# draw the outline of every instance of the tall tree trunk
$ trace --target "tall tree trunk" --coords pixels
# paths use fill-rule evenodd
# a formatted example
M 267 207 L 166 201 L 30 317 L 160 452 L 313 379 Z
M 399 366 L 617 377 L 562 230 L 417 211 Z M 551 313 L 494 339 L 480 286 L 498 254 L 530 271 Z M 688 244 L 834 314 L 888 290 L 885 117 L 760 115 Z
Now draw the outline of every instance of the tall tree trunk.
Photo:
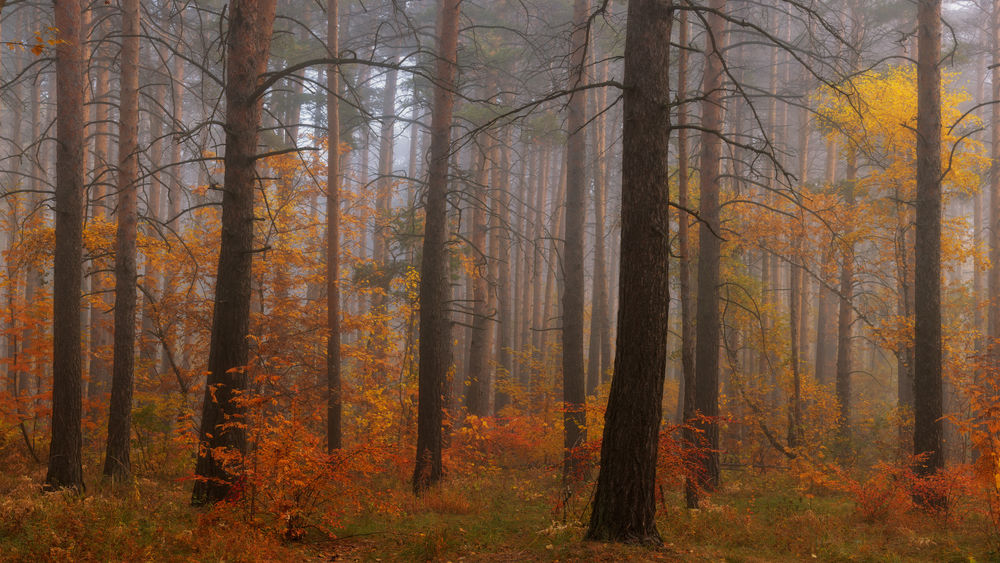
M 536 276 L 534 262 L 537 256 L 536 247 L 534 243 L 532 226 L 535 225 L 532 200 L 539 173 L 541 157 L 540 151 L 532 150 L 533 142 L 529 139 L 521 139 L 526 151 L 527 162 L 522 163 L 522 170 L 520 191 L 521 197 L 521 215 L 519 223 L 522 240 L 519 252 L 519 262 L 523 264 L 519 281 L 521 294 L 520 302 L 526 306 L 517 308 L 520 319 L 518 350 L 525 354 L 524 359 L 518 362 L 518 382 L 526 392 L 530 389 L 534 351 L 533 342 L 534 334 L 532 330 L 536 311 L 533 296 L 537 285 L 534 281 Z
M 472 289 L 472 314 L 470 335 L 468 341 L 468 360 L 465 381 L 465 408 L 469 414 L 480 417 L 489 416 L 490 369 L 488 352 L 490 348 L 492 321 L 489 317 L 489 285 L 488 272 L 490 259 L 487 244 L 487 225 L 486 216 L 488 172 L 494 158 L 493 154 L 492 141 L 486 141 L 490 145 L 483 151 L 478 152 L 473 168 L 477 171 L 473 185 L 468 187 L 472 193 L 470 199 L 472 207 L 471 244 L 470 255 L 475 267 L 469 276 Z
M 679 268 L 679 281 L 681 317 L 681 363 L 682 373 L 680 398 L 682 421 L 690 421 L 696 416 L 695 393 L 695 344 L 696 340 L 694 320 L 692 316 L 691 274 L 690 267 L 692 254 L 689 231 L 690 219 L 685 209 L 689 209 L 689 186 L 688 143 L 687 127 L 688 123 L 687 107 L 683 102 L 687 95 L 688 54 L 686 49 L 689 39 L 687 11 L 680 11 L 677 23 L 679 27 L 678 74 L 678 95 L 681 101 L 678 107 L 678 203 L 680 208 L 678 218 Z M 697 505 L 696 485 L 688 475 L 685 480 L 685 495 L 689 505 Z M 685 426 L 683 432 L 683 444 L 686 450 L 696 445 L 697 437 L 692 426 Z
M 604 113 L 607 102 L 607 88 L 601 88 L 594 92 L 594 120 L 593 135 L 594 227 L 594 249 L 592 295 L 593 299 L 587 373 L 587 389 L 588 395 L 594 396 L 597 386 L 606 381 L 610 359 L 608 280 L 606 261 L 606 234 L 605 215 L 607 186 L 605 169 L 607 165 L 605 155 L 606 117 Z M 601 61 L 599 81 L 604 82 L 608 80 L 608 61 Z
M 84 151 L 83 97 L 85 89 L 81 27 L 81 5 L 79 0 L 58 0 L 55 4 L 54 24 L 59 31 L 60 43 L 56 45 L 56 88 L 57 108 L 56 179 L 55 200 L 56 216 L 53 285 L 53 367 L 51 442 L 45 486 L 49 488 L 67 488 L 80 489 L 84 488 L 81 453 L 82 447 L 81 299 L 82 277 L 82 226 L 84 207 Z
M 510 128 L 504 128 L 501 138 L 500 157 L 499 166 L 494 168 L 494 173 L 500 176 L 494 183 L 494 196 L 491 201 L 497 211 L 491 214 L 491 234 L 494 277 L 497 281 L 497 311 L 499 336 L 497 344 L 497 369 L 494 381 L 494 413 L 499 414 L 510 402 L 509 388 L 511 384 L 514 367 L 513 351 L 515 322 L 511 297 L 514 292 L 511 273 L 513 267 L 512 256 L 512 238 L 506 230 L 510 224 L 511 187 L 510 174 Z
M 850 435 L 852 353 L 852 329 L 853 319 L 852 310 L 854 275 L 854 245 L 848 232 L 842 245 L 840 277 L 836 367 L 835 389 L 839 405 L 838 434 L 842 442 L 849 441 Z M 857 179 L 857 160 L 855 147 L 848 148 L 846 181 L 844 198 L 845 208 L 852 212 L 856 204 L 855 186 Z M 846 448 L 846 443 L 841 445 Z
M 136 249 L 137 225 L 138 140 L 139 54 L 140 14 L 139 0 L 124 0 L 122 7 L 121 87 L 119 129 L 119 163 L 117 177 L 117 191 L 118 195 L 115 270 L 114 348 L 111 398 L 104 475 L 116 481 L 125 481 L 131 474 L 130 452 L 132 395 L 134 374 L 137 283 Z
M 339 104 L 339 66 L 329 65 L 327 71 L 328 158 L 327 195 L 326 211 L 327 217 L 326 279 L 327 291 L 327 323 L 329 334 L 327 345 L 327 446 L 330 453 L 342 446 L 342 434 L 341 417 L 342 413 L 340 333 L 339 249 L 340 245 L 340 159 L 339 155 L 340 135 Z M 328 0 L 327 9 L 328 19 L 327 36 L 327 48 L 331 57 L 339 56 L 339 0 Z
M 237 397 L 248 388 L 247 365 L 253 246 L 254 194 L 256 178 L 255 161 L 262 102 L 256 91 L 262 75 L 266 70 L 277 0 L 241 0 L 231 5 L 227 44 L 226 101 L 226 137 L 224 189 L 222 207 L 222 232 L 215 291 L 215 304 L 197 462 L 192 504 L 200 505 L 225 499 L 239 479 L 237 468 L 224 464 L 214 453 L 217 448 L 226 448 L 239 455 L 247 453 L 246 429 L 240 423 L 245 410 Z
M 655 487 L 664 376 L 667 359 L 666 335 L 668 328 L 669 286 L 668 268 L 670 256 L 667 182 L 670 122 L 669 97 L 669 41 L 673 6 L 661 0 L 631 0 L 628 4 L 625 56 L 624 120 L 622 182 L 622 228 L 619 332 L 613 377 L 604 426 L 599 475 L 586 538 L 607 541 L 634 541 L 653 544 L 662 543 L 655 521 Z
M 944 467 L 943 426 L 941 299 L 941 173 L 941 73 L 939 64 L 941 45 L 941 0 L 919 0 L 918 5 L 918 112 L 916 153 L 917 165 L 917 184 L 915 240 L 915 321 L 914 396 L 915 400 L 914 455 L 927 456 L 916 464 L 915 471 L 922 476 L 930 475 Z M 925 504 L 939 505 L 947 501 L 943 497 L 935 498 L 918 495 L 917 500 Z
M 563 378 L 565 471 L 564 475 L 568 477 L 578 469 L 576 462 L 579 458 L 571 453 L 586 440 L 586 390 L 584 352 L 584 296 L 585 292 L 584 243 L 586 216 L 586 121 L 586 95 L 584 91 L 572 93 L 568 102 L 566 168 L 566 196 L 563 262 L 564 284 L 562 303 L 562 366 Z M 589 0 L 574 0 L 571 66 L 568 89 L 582 87 L 586 79 L 585 71 L 589 14 Z
M 544 285 L 543 281 L 548 271 L 543 260 L 544 236 L 544 194 L 548 187 L 549 159 L 551 149 L 548 144 L 543 141 L 537 141 L 542 144 L 539 151 L 539 163 L 536 172 L 534 210 L 534 231 L 532 239 L 533 243 L 531 308 L 532 314 L 531 322 L 532 336 L 531 342 L 532 358 L 532 381 L 537 381 L 543 371 L 541 364 L 544 359 L 544 351 L 542 347 L 542 338 L 544 334 L 544 325 L 546 321 L 543 316 L 544 310 L 542 292 Z
M 460 0 L 438 0 L 437 57 L 432 112 L 430 161 L 425 209 L 425 224 L 419 293 L 420 309 L 420 328 L 418 392 L 418 432 L 413 484 L 414 491 L 420 494 L 442 478 L 441 456 L 444 389 L 451 363 L 450 331 L 447 304 L 449 289 L 448 279 L 448 225 L 446 193 L 450 136 L 457 68 L 457 49 Z
M 392 189 L 395 181 L 392 176 L 395 115 L 395 105 L 397 86 L 397 71 L 394 67 L 386 73 L 385 84 L 382 97 L 382 115 L 379 139 L 379 155 L 376 204 L 375 209 L 375 222 L 373 243 L 375 264 L 380 268 L 385 269 L 388 258 L 388 242 L 391 231 L 391 217 Z M 379 305 L 384 306 L 384 298 L 378 299 Z
M 555 183 L 548 185 L 554 190 L 551 194 L 549 241 L 545 283 L 543 291 L 543 325 L 547 328 L 549 324 L 562 317 L 562 289 L 564 281 L 565 256 L 560 247 L 563 240 L 560 236 L 564 232 L 566 191 L 566 154 L 564 149 L 560 158 L 555 159 L 555 165 L 559 168 Z M 550 348 L 549 342 L 553 332 L 558 335 L 557 343 L 561 342 L 562 331 L 542 330 L 541 335 L 542 360 L 548 364 Z
M 831 320 L 833 316 L 833 310 L 837 302 L 836 296 L 829 286 L 833 283 L 832 276 L 828 268 L 833 262 L 835 254 L 835 242 L 832 240 L 824 252 L 818 287 L 818 297 L 815 357 L 815 373 L 817 381 L 820 385 L 828 385 L 834 377 L 835 365 L 831 348 L 831 344 L 833 340 Z M 837 152 L 835 139 L 830 138 L 826 145 L 826 174 L 825 183 L 829 186 L 833 186 L 836 182 Z
M 710 38 L 707 45 L 703 87 L 702 128 L 701 179 L 698 276 L 695 376 L 695 409 L 705 418 L 696 425 L 702 433 L 702 446 L 708 450 L 701 458 L 698 473 L 699 487 L 712 491 L 720 485 L 720 472 L 718 454 L 719 432 L 717 420 L 719 412 L 719 361 L 720 327 L 719 301 L 721 230 L 719 201 L 722 122 L 722 97 L 723 73 L 722 54 L 725 44 L 723 12 L 726 7 L 726 0 L 711 0 L 710 7 L 714 12 L 708 16 Z M 688 503 L 692 507 L 698 503 L 689 496 Z
M 792 394 L 789 400 L 789 414 L 787 439 L 789 447 L 796 447 L 801 445 L 803 435 L 801 411 L 802 407 L 801 384 L 802 358 L 805 346 L 805 285 L 802 267 L 805 258 L 804 254 L 805 234 L 804 230 L 805 218 L 800 200 L 796 216 L 797 226 L 792 235 L 793 257 L 789 264 L 790 272 L 790 298 L 789 315 L 790 337 L 790 361 L 792 369 Z M 807 183 L 809 139 L 809 108 L 804 106 L 799 116 L 798 161 L 799 184 L 804 187 Z
M 990 237 L 989 255 L 990 259 L 990 268 L 988 278 L 988 290 L 990 298 L 988 320 L 988 338 L 992 365 L 1000 365 L 1000 350 L 996 350 L 996 341 L 1000 336 L 1000 236 L 995 235 L 1000 232 L 1000 104 L 994 102 L 991 106 L 991 165 L 989 177 L 990 187 L 989 227 L 994 235 Z M 994 0 L 992 14 L 992 100 L 1000 100 L 1000 0 Z
M 109 108 L 112 103 L 110 96 L 110 70 L 111 59 L 105 49 L 97 48 L 93 53 L 98 65 L 93 115 L 95 120 L 92 174 L 91 218 L 102 219 L 108 215 L 107 186 L 110 181 L 111 135 Z M 101 273 L 94 267 L 90 273 L 91 291 L 97 298 L 91 301 L 89 319 L 88 365 L 89 381 L 87 388 L 88 416 L 96 420 L 99 405 L 104 402 L 102 395 L 107 391 L 109 376 L 109 365 L 103 354 L 104 350 L 111 342 L 108 326 L 107 311 L 111 310 L 112 305 L 106 294 Z M 97 24 L 96 31 L 101 38 L 105 37 L 106 24 Z M 105 11 L 98 7 L 97 19 L 104 22 Z

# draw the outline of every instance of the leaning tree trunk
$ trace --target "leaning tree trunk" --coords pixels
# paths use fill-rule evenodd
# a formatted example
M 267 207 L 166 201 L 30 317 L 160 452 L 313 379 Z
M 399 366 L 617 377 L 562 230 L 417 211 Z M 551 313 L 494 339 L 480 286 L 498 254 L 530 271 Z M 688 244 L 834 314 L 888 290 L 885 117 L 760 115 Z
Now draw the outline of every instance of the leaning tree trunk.
M 697 476 L 699 487 L 710 490 L 717 488 L 720 482 L 720 472 L 718 455 L 719 431 L 716 419 L 719 413 L 719 354 L 720 332 L 719 292 L 721 240 L 719 198 L 722 122 L 722 84 L 723 76 L 722 53 L 724 46 L 724 23 L 721 13 L 725 8 L 726 0 L 712 0 L 711 5 L 713 12 L 708 18 L 711 37 L 706 58 L 703 87 L 701 172 L 700 223 L 699 238 L 695 374 L 695 410 L 705 418 L 696 424 L 702 434 L 701 445 L 707 450 L 701 458 Z M 688 505 L 694 507 L 698 503 L 694 495 L 688 495 Z
M 913 455 L 927 456 L 916 464 L 915 471 L 922 476 L 931 475 L 945 466 L 942 438 L 943 416 L 942 387 L 941 275 L 941 173 L 941 109 L 940 86 L 941 0 L 919 0 L 918 5 L 918 111 L 916 152 L 917 166 L 917 184 L 915 240 L 915 289 L 914 390 L 915 406 Z M 918 495 L 917 500 L 925 504 L 939 505 L 946 501 L 942 498 L 932 498 Z
M 450 149 L 450 130 L 454 101 L 455 78 L 457 67 L 457 47 L 460 0 L 440 0 L 438 6 L 437 37 L 437 60 L 432 109 L 430 160 L 425 208 L 425 224 L 419 293 L 420 315 L 420 331 L 418 377 L 418 432 L 413 484 L 414 491 L 420 494 L 442 478 L 442 447 L 443 397 L 447 375 L 451 365 L 450 323 L 447 305 L 449 291 L 448 270 L 447 172 Z
M 134 375 L 137 281 L 136 250 L 137 226 L 138 124 L 140 0 L 124 0 L 122 9 L 121 88 L 119 123 L 119 161 L 117 181 L 118 196 L 115 271 L 114 343 L 111 398 L 104 475 L 116 481 L 126 480 L 131 474 L 130 453 L 132 396 Z
M 670 256 L 667 182 L 669 147 L 669 43 L 672 15 L 671 3 L 660 0 L 633 0 L 629 1 L 625 55 L 622 175 L 621 262 L 617 349 L 603 435 L 600 470 L 587 536 L 590 540 L 629 541 L 657 544 L 662 541 L 655 524 L 655 483 L 664 376 L 667 359 L 666 334 L 668 330 L 669 285 L 668 270 Z
M 82 276 L 82 231 L 84 184 L 84 132 L 83 115 L 84 77 L 81 35 L 81 4 L 79 0 L 57 0 L 55 4 L 54 24 L 59 31 L 61 41 L 56 45 L 56 80 L 57 116 L 55 209 L 56 213 L 53 285 L 53 365 L 51 441 L 47 474 L 45 484 L 47 488 L 84 488 L 81 453 L 82 447 L 81 298 Z
M 221 242 L 215 292 L 215 304 L 201 427 L 192 504 L 200 505 L 225 499 L 239 479 L 239 468 L 222 462 L 215 453 L 219 447 L 241 455 L 247 450 L 246 429 L 240 424 L 244 411 L 238 396 L 248 388 L 247 368 L 253 246 L 255 166 L 262 97 L 257 91 L 261 76 L 266 69 L 277 0 L 242 0 L 232 3 L 227 42 L 226 109 L 226 140 Z

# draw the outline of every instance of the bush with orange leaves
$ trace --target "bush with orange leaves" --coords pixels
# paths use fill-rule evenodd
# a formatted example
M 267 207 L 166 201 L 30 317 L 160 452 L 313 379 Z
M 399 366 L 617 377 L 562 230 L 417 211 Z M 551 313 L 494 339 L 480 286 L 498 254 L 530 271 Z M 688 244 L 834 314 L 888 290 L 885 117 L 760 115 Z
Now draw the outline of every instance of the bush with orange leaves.
M 977 359 L 977 365 L 973 366 L 974 377 L 963 386 L 969 405 L 969 415 L 967 419 L 958 421 L 959 430 L 968 435 L 977 455 L 973 464 L 975 475 L 986 497 L 995 535 L 1000 541 L 1000 379 L 1000 367 L 996 360 L 999 343 L 994 343 L 986 354 Z
M 493 467 L 537 467 L 543 465 L 552 453 L 547 445 L 547 437 L 554 431 L 550 422 L 532 414 L 511 411 L 507 417 L 479 417 L 467 414 L 460 428 L 456 429 L 452 437 L 452 447 L 449 453 L 450 465 L 454 467 L 469 465 L 480 468 Z
M 807 497 L 819 492 L 847 493 L 853 499 L 856 513 L 868 522 L 883 521 L 892 516 L 904 513 L 917 507 L 947 515 L 976 510 L 973 478 L 968 466 L 958 465 L 941 470 L 929 476 L 920 476 L 914 470 L 922 461 L 922 456 L 910 456 L 898 461 L 878 463 L 862 476 L 856 476 L 838 465 L 800 458 L 793 461 L 792 469 L 800 481 L 800 489 Z M 929 502 L 918 503 L 919 498 Z
M 284 539 L 290 541 L 301 540 L 311 531 L 322 537 L 333 537 L 347 515 L 373 506 L 381 512 L 397 512 L 399 507 L 382 506 L 378 492 L 366 477 L 382 473 L 390 461 L 391 452 L 383 445 L 373 441 L 327 453 L 320 409 L 310 408 L 309 402 L 279 402 L 274 396 L 247 391 L 236 399 L 245 411 L 242 422 L 227 422 L 246 426 L 249 446 L 245 456 L 231 450 L 214 453 L 230 474 L 240 476 L 228 500 L 213 508 L 210 518 L 238 518 L 270 528 Z

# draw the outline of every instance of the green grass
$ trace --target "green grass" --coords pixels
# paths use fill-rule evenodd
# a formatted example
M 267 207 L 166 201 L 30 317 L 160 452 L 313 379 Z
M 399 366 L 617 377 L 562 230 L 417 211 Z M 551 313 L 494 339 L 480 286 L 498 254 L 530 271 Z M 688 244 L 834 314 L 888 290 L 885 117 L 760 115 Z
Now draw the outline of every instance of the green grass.
M 553 510 L 559 484 L 552 473 L 534 470 L 513 470 L 455 477 L 422 497 L 414 499 L 403 479 L 395 480 L 378 495 L 380 499 L 343 515 L 339 529 L 308 526 L 302 541 L 286 542 L 280 535 L 281 524 L 259 515 L 251 522 L 240 512 L 195 510 L 188 506 L 189 482 L 142 480 L 123 488 L 111 488 L 92 476 L 87 495 L 40 493 L 41 468 L 33 468 L 30 477 L 0 475 L 0 561 L 76 560 L 81 561 L 299 561 L 304 560 L 417 561 L 718 561 L 746 562 L 783 561 L 1000 561 L 995 533 L 986 514 L 979 510 L 958 510 L 950 516 L 930 515 L 911 510 L 870 522 L 856 513 L 851 497 L 841 494 L 802 495 L 786 475 L 726 474 L 727 487 L 694 512 L 682 508 L 680 493 L 668 491 L 660 510 L 659 526 L 665 545 L 659 549 L 582 542 L 588 491 L 583 491 L 562 511 Z

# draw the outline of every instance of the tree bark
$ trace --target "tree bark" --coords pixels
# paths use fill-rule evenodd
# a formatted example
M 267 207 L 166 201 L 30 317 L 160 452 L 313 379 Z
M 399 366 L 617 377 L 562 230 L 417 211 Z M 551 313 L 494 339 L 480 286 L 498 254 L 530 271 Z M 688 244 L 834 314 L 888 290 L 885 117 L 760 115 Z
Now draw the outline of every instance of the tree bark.
M 341 356 L 339 262 L 340 232 L 340 158 L 339 154 L 340 136 L 339 101 L 339 66 L 330 64 L 327 68 L 328 164 L 326 213 L 327 217 L 326 280 L 327 290 L 327 323 L 329 334 L 327 344 L 327 446 L 330 453 L 342 447 Z M 327 46 L 330 56 L 337 57 L 339 53 L 339 0 L 328 0 L 327 9 L 328 19 Z
M 601 88 L 595 91 L 593 139 L 594 223 L 594 248 L 592 294 L 593 299 L 587 373 L 587 393 L 591 396 L 595 395 L 597 386 L 605 382 L 610 364 L 609 312 L 608 283 L 606 249 L 606 232 L 605 216 L 607 187 L 606 176 L 606 146 L 605 142 L 606 118 L 604 113 L 607 103 L 607 88 Z M 606 82 L 608 78 L 608 61 L 601 61 L 599 81 Z
M 854 246 L 849 233 L 843 243 L 840 273 L 840 292 L 838 316 L 837 349 L 835 385 L 837 399 L 839 405 L 838 434 L 841 442 L 849 441 L 850 433 L 852 355 L 852 330 L 853 320 L 852 310 L 854 275 Z M 857 179 L 856 151 L 853 146 L 848 149 L 844 203 L 848 212 L 852 212 L 856 204 L 855 197 L 855 186 Z
M 1000 236 L 995 235 L 1000 232 L 1000 104 L 994 103 L 991 106 L 991 165 L 989 178 L 990 190 L 989 225 L 994 236 L 990 237 L 989 255 L 991 264 L 988 279 L 988 288 L 990 299 L 988 321 L 988 342 L 992 343 L 991 348 L 996 348 L 995 341 L 1000 335 Z M 1000 100 L 1000 0 L 993 1 L 992 21 L 992 100 Z M 1000 354 L 997 350 L 991 349 L 990 355 L 993 365 L 1000 365 Z
M 572 452 L 586 440 L 586 389 L 584 351 L 584 302 L 585 284 L 584 261 L 584 243 L 586 216 L 586 117 L 586 94 L 582 91 L 571 94 L 568 102 L 566 168 L 566 196 L 563 264 L 564 286 L 562 301 L 562 361 L 564 416 L 564 444 L 566 459 L 563 476 L 569 477 L 577 472 L 577 456 Z M 585 69 L 588 31 L 589 0 L 574 0 L 571 65 L 568 89 L 583 86 L 586 79 Z
M 81 299 L 82 277 L 82 226 L 84 207 L 84 127 L 83 98 L 85 89 L 81 27 L 81 5 L 79 0 L 59 0 L 54 3 L 54 23 L 59 32 L 60 43 L 56 45 L 56 69 L 57 127 L 55 204 L 56 212 L 53 287 L 53 367 L 51 441 L 45 487 L 51 489 L 65 488 L 84 489 L 81 454 L 82 446 Z
M 695 344 L 696 340 L 694 320 L 692 316 L 691 274 L 690 267 L 692 254 L 689 231 L 690 219 L 685 211 L 678 211 L 679 283 L 681 314 L 681 364 L 682 373 L 680 398 L 682 422 L 692 421 L 696 414 L 695 395 Z M 678 76 L 678 96 L 681 101 L 678 106 L 678 204 L 681 209 L 689 209 L 689 192 L 688 137 L 687 132 L 688 118 L 686 106 L 683 102 L 687 95 L 688 54 L 686 49 L 689 39 L 687 12 L 680 10 L 677 23 L 679 27 Z M 688 476 L 685 480 L 685 496 L 689 505 L 697 505 L 696 485 Z M 683 433 L 683 445 L 687 450 L 696 445 L 697 437 L 692 426 L 685 426 Z
M 139 56 L 140 14 L 139 0 L 124 0 L 122 6 L 121 89 L 119 117 L 119 144 L 117 182 L 118 195 L 115 270 L 114 347 L 112 385 L 104 475 L 116 481 L 126 481 L 131 475 L 130 453 L 132 396 L 134 375 L 137 285 L 136 245 L 137 231 L 137 182 L 138 178 Z
M 673 15 L 671 2 L 660 0 L 631 0 L 628 5 L 625 56 L 624 120 L 622 166 L 622 224 L 619 325 L 614 374 L 605 418 L 600 469 L 587 536 L 588 540 L 663 543 L 655 523 L 655 487 L 664 376 L 667 359 L 666 335 L 668 328 L 669 284 L 668 270 L 670 255 L 668 205 L 668 167 L 670 120 L 669 97 L 669 40 Z
M 445 384 L 452 361 L 451 357 L 449 316 L 446 308 L 449 292 L 448 275 L 448 254 L 447 177 L 450 148 L 450 129 L 452 118 L 457 66 L 457 49 L 460 0 L 438 0 L 437 57 L 432 112 L 430 160 L 425 208 L 425 224 L 419 293 L 420 309 L 420 333 L 418 377 L 418 420 L 416 458 L 413 479 L 413 490 L 419 494 L 440 481 L 443 471 L 441 459 L 443 408 Z
M 494 380 L 494 413 L 499 415 L 510 402 L 509 387 L 511 383 L 514 366 L 513 352 L 515 323 L 511 297 L 514 293 L 511 274 L 513 253 L 511 247 L 512 240 L 507 229 L 510 224 L 511 187 L 510 174 L 510 129 L 506 128 L 502 131 L 499 166 L 494 168 L 494 174 L 499 176 L 494 182 L 494 195 L 490 200 L 497 210 L 491 216 L 491 242 L 494 277 L 497 281 L 496 308 L 498 321 L 497 368 Z
M 470 198 L 472 209 L 472 232 L 470 238 L 471 245 L 470 254 L 474 264 L 474 268 L 470 275 L 472 291 L 472 308 L 471 329 L 468 341 L 468 360 L 465 381 L 465 407 L 468 414 L 480 417 L 490 416 L 489 393 L 491 385 L 490 378 L 489 353 L 493 321 L 490 318 L 488 273 L 490 260 L 487 244 L 487 188 L 486 184 L 489 180 L 489 169 L 492 165 L 493 155 L 492 139 L 486 148 L 477 154 L 474 167 L 476 174 L 473 185 L 467 187 L 472 193 Z
M 384 269 L 388 260 L 388 243 L 391 230 L 390 224 L 391 220 L 392 190 L 395 180 L 392 176 L 396 94 L 398 71 L 394 68 L 386 73 L 385 85 L 382 94 L 382 119 L 379 137 L 379 156 L 376 205 L 376 216 L 373 245 L 375 263 L 380 269 Z M 380 299 L 382 305 L 384 306 L 384 299 Z
M 917 186 L 915 240 L 915 319 L 914 396 L 915 400 L 914 455 L 927 457 L 917 462 L 914 468 L 918 475 L 929 476 L 944 467 L 943 428 L 941 299 L 941 173 L 941 73 L 939 64 L 941 45 L 941 0 L 919 0 L 918 5 L 918 111 L 916 157 L 917 161 Z M 931 505 L 941 505 L 946 499 L 918 495 L 917 501 Z
M 705 418 L 696 425 L 702 433 L 701 446 L 707 450 L 701 458 L 697 476 L 700 488 L 713 491 L 720 483 L 718 452 L 719 431 L 716 419 L 719 413 L 719 350 L 720 340 L 719 285 L 720 281 L 721 229 L 719 204 L 722 121 L 722 93 L 723 76 L 722 53 L 725 45 L 724 24 L 721 13 L 726 7 L 726 0 L 712 0 L 710 6 L 714 12 L 708 16 L 709 32 L 703 86 L 702 133 L 700 217 L 699 238 L 695 379 L 695 404 L 697 412 Z
M 277 0 L 238 0 L 231 5 L 227 44 L 226 101 L 226 140 L 221 242 L 215 292 L 215 303 L 197 461 L 192 504 L 201 505 L 227 498 L 240 479 L 239 468 L 223 463 L 213 452 L 218 448 L 224 448 L 243 456 L 247 451 L 246 431 L 242 419 L 245 409 L 240 403 L 240 395 L 246 391 L 248 384 L 249 324 L 254 224 L 254 190 L 256 179 L 255 163 L 262 99 L 255 96 L 260 77 L 266 70 Z

